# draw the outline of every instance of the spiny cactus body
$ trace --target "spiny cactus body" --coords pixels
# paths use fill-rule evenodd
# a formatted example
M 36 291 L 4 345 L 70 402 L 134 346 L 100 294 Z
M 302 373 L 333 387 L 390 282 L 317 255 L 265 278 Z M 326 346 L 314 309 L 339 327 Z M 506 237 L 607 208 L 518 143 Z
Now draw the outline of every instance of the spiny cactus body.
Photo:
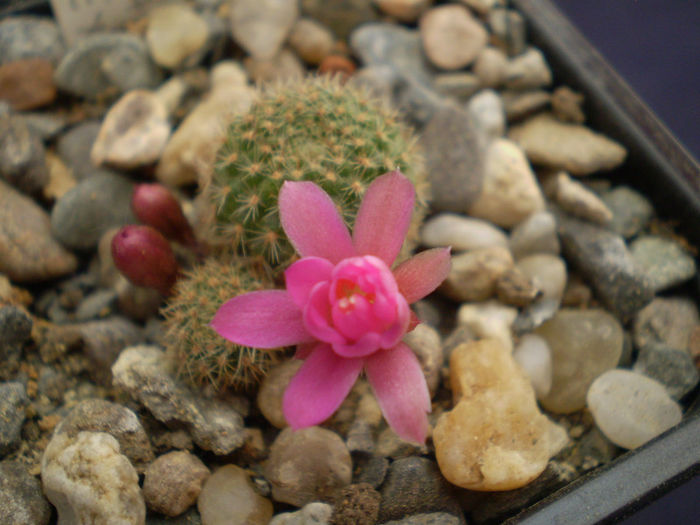
M 254 349 L 234 344 L 219 336 L 209 325 L 219 307 L 226 301 L 239 294 L 272 287 L 272 283 L 257 276 L 252 266 L 241 260 L 223 262 L 211 258 L 195 266 L 178 280 L 163 312 L 165 319 L 165 337 L 169 355 L 177 365 L 178 375 L 191 384 L 199 387 L 212 386 L 216 392 L 226 389 L 243 390 L 256 384 L 277 360 L 278 351 Z
M 347 223 L 352 225 L 363 194 L 370 182 L 380 175 L 398 168 L 414 183 L 417 191 L 417 202 L 412 231 L 415 235 L 427 207 L 428 187 L 423 171 L 423 161 L 415 147 L 415 140 L 409 128 L 397 121 L 396 116 L 361 90 L 323 77 L 308 79 L 277 87 L 262 96 L 247 114 L 240 117 L 230 126 L 211 179 L 202 193 L 211 210 L 205 229 L 205 237 L 215 245 L 234 247 L 238 253 L 265 261 L 272 274 L 277 274 L 294 260 L 294 251 L 281 229 L 277 206 L 279 190 L 284 180 L 306 180 L 316 182 L 333 198 Z

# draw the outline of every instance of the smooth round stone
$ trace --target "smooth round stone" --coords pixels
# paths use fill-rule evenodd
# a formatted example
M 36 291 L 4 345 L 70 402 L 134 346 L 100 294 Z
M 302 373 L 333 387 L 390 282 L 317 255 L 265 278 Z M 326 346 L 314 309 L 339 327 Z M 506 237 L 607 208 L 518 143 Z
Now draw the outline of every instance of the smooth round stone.
M 606 371 L 592 383 L 587 394 L 587 404 L 597 425 L 609 440 L 623 448 L 632 449 L 642 445 L 680 422 L 682 417 L 681 407 L 670 398 L 661 384 L 654 380 L 637 373 L 620 369 Z
M 432 248 L 450 246 L 454 252 L 466 251 L 494 246 L 507 247 L 508 242 L 505 233 L 488 221 L 451 213 L 441 213 L 426 221 L 421 232 L 421 240 L 424 245 Z
M 46 151 L 39 137 L 35 136 L 21 117 L 10 112 L 4 102 L 0 101 L 0 177 L 21 191 L 33 195 L 42 191 L 48 183 L 49 175 L 46 163 Z
M 551 389 L 552 381 L 552 363 L 551 352 L 547 343 L 543 338 L 535 334 L 526 334 L 520 340 L 513 353 L 513 357 L 529 377 L 538 399 L 547 395 Z
M 186 451 L 173 451 L 159 457 L 149 465 L 145 472 L 142 492 L 148 508 L 164 515 L 172 517 L 182 514 L 196 502 L 205 481 L 210 476 L 210 471 L 199 458 Z
M 512 122 L 517 121 L 534 114 L 544 109 L 550 104 L 551 98 L 551 93 L 541 89 L 535 89 L 526 91 L 512 90 L 503 90 L 501 93 L 508 122 Z
M 174 4 L 157 7 L 150 12 L 146 33 L 146 39 L 151 55 L 158 65 L 172 69 L 187 63 L 187 59 L 196 57 L 206 44 L 209 37 L 209 30 L 206 21 L 187 5 L 183 4 Z
M 41 58 L 31 58 L 16 61 L 0 66 L 0 99 L 8 102 L 15 111 L 23 111 L 38 108 L 50 104 L 56 98 L 56 90 L 53 80 L 53 66 L 48 60 Z
M 507 62 L 505 70 L 505 87 L 508 89 L 521 90 L 536 89 L 548 86 L 552 83 L 552 73 L 541 51 L 535 48 L 530 48 L 525 52 Z
M 231 35 L 251 56 L 263 60 L 270 59 L 278 53 L 282 44 L 286 39 L 299 14 L 298 0 L 240 0 L 230 4 Z
M 61 159 L 70 167 L 76 179 L 81 180 L 100 170 L 92 164 L 90 157 L 91 150 L 101 128 L 101 122 L 89 120 L 76 125 L 60 135 L 57 141 L 56 150 Z
M 440 73 L 435 76 L 433 87 L 438 92 L 446 96 L 462 100 L 468 99 L 481 88 L 480 80 L 474 74 L 467 72 L 454 72 L 450 73 Z
M 235 465 L 225 465 L 214 472 L 204 484 L 197 500 L 197 507 L 202 518 L 202 523 L 206 525 L 229 525 L 233 524 L 260 525 L 268 525 L 273 513 L 273 507 L 271 502 L 257 493 L 245 470 Z
M 629 187 L 625 186 L 619 186 L 609 191 L 604 193 L 601 197 L 606 206 L 612 211 L 613 217 L 607 227 L 626 238 L 634 237 L 647 226 L 653 215 L 654 211 L 653 206 L 646 197 Z
M 314 65 L 320 64 L 325 57 L 330 54 L 333 49 L 334 43 L 334 36 L 330 30 L 313 19 L 307 18 L 299 18 L 294 25 L 289 36 L 289 44 L 302 60 L 309 64 Z
M 627 154 L 625 148 L 618 143 L 582 125 L 560 122 L 548 113 L 543 113 L 529 119 L 523 123 L 511 127 L 508 136 L 521 146 L 532 163 L 556 170 L 563 170 L 571 174 L 580 176 L 602 171 L 608 171 L 622 164 Z
M 460 5 L 450 4 L 431 9 L 422 16 L 419 23 L 421 37 L 425 54 L 435 66 L 447 70 L 454 70 L 461 69 L 472 63 L 479 53 L 486 45 L 488 38 L 488 34 L 483 25 L 472 16 L 469 11 Z
M 410 23 L 415 22 L 424 11 L 430 7 L 434 0 L 374 0 L 374 4 L 384 13 L 395 18 L 401 22 Z
M 150 58 L 146 44 L 139 37 L 126 33 L 95 33 L 81 40 L 69 50 L 56 69 L 55 80 L 59 88 L 72 94 L 89 98 L 96 98 L 108 92 L 124 92 L 134 89 L 155 87 L 160 80 L 160 74 Z
M 441 416 L 433 432 L 436 458 L 442 473 L 448 481 L 458 486 L 472 490 L 489 491 L 511 490 L 524 486 L 542 473 L 547 465 L 549 458 L 556 454 L 568 441 L 565 429 L 552 422 L 539 410 L 530 380 L 516 363 L 508 349 L 492 338 L 459 345 L 450 357 L 450 381 L 456 405 L 454 409 Z
M 514 258 L 517 260 L 531 254 L 546 253 L 557 255 L 560 253 L 560 246 L 558 237 L 556 220 L 552 214 L 546 211 L 541 211 L 531 215 L 514 227 L 510 234 L 509 245 Z
M 0 21 L 0 64 L 3 64 L 27 58 L 45 58 L 54 64 L 58 63 L 65 52 L 65 48 L 58 25 L 52 18 L 33 16 L 12 16 Z
M 695 275 L 697 268 L 693 257 L 673 239 L 649 235 L 638 238 L 630 244 L 630 251 L 634 261 L 648 277 L 655 292 L 659 292 L 683 283 Z
M 516 268 L 526 277 L 532 282 L 534 286 L 540 290 L 543 298 L 561 301 L 566 286 L 567 278 L 567 272 L 565 263 L 562 258 L 551 254 L 542 253 L 530 255 L 519 260 L 516 264 Z
M 633 368 L 634 371 L 656 380 L 664 385 L 669 395 L 675 400 L 679 400 L 694 389 L 700 379 L 699 374 L 692 357 L 687 351 L 673 348 L 657 343 L 653 343 L 641 347 Z
M 623 349 L 623 330 L 617 319 L 604 310 L 596 309 L 585 310 L 562 309 L 534 331 L 546 341 L 552 353 L 552 386 L 549 394 L 540 399 L 542 406 L 549 411 L 560 414 L 572 413 L 583 408 L 586 404 L 586 392 L 593 381 L 604 372 L 617 366 Z
M 493 47 L 487 46 L 478 55 L 472 67 L 472 70 L 479 80 L 482 86 L 488 88 L 497 88 L 501 86 L 505 80 L 508 59 L 504 52 L 499 49 Z
M 565 211 L 571 215 L 597 224 L 606 225 L 614 218 L 612 213 L 605 204 L 596 194 L 581 183 L 572 179 L 569 175 L 564 172 L 560 172 L 554 176 L 553 183 L 553 197 L 556 203 Z
M 304 74 L 304 65 L 295 53 L 289 49 L 285 48 L 271 58 L 267 59 L 260 59 L 253 57 L 247 57 L 244 61 L 244 65 L 252 81 L 257 84 L 278 82 L 282 82 L 301 79 Z
M 288 424 L 284 416 L 282 408 L 282 401 L 284 392 L 292 378 L 297 372 L 303 363 L 301 360 L 293 359 L 284 361 L 273 368 L 267 373 L 260 386 L 257 397 L 257 405 L 263 415 L 271 424 L 277 428 L 285 428 Z
M 478 93 L 471 98 L 467 104 L 467 111 L 474 121 L 477 128 L 481 130 L 484 135 L 490 139 L 502 137 L 505 132 L 506 123 L 504 110 L 502 100 L 496 91 L 490 89 L 486 89 Z
M 696 302 L 687 297 L 681 296 L 673 297 L 657 297 L 637 314 L 634 320 L 633 329 L 634 343 L 639 349 L 652 343 L 662 343 L 669 347 L 688 351 L 691 334 L 700 323 L 700 315 Z
M 485 219 L 505 228 L 513 227 L 533 213 L 544 210 L 544 198 L 531 167 L 525 155 L 518 145 L 507 139 L 499 138 L 491 142 L 486 152 L 484 174 L 481 192 L 469 209 L 469 214 L 475 217 Z
M 513 266 L 513 261 L 509 251 L 505 248 L 500 246 L 493 246 L 474 250 L 453 256 L 450 272 L 440 288 L 442 293 L 457 301 L 483 301 L 493 296 L 496 290 L 497 283 L 502 274 Z

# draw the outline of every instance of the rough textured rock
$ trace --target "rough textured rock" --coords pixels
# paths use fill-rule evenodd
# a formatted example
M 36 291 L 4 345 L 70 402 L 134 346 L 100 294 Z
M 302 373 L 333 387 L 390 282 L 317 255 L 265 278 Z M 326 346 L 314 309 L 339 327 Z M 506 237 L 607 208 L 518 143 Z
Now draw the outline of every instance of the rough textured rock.
M 38 108 L 50 104 L 56 98 L 56 88 L 53 82 L 53 65 L 48 60 L 40 58 L 30 58 L 16 61 L 0 66 L 0 100 L 6 100 L 14 110 L 23 111 Z
M 669 395 L 677 401 L 693 390 L 700 380 L 699 373 L 690 354 L 684 350 L 672 348 L 662 344 L 654 343 L 641 347 L 634 365 L 633 370 L 657 381 L 664 385 Z
M 16 282 L 30 282 L 47 280 L 63 276 L 73 272 L 77 267 L 77 260 L 74 255 L 63 248 L 51 235 L 50 220 L 46 212 L 32 200 L 0 181 L 0 271 Z
M 151 463 L 146 470 L 142 489 L 145 501 L 149 509 L 171 517 L 177 516 L 183 513 L 196 502 L 203 484 L 210 474 L 209 469 L 195 456 L 186 451 L 173 451 L 161 456 Z
M 611 230 L 621 235 L 625 238 L 629 238 L 634 236 L 647 226 L 654 212 L 653 206 L 646 197 L 629 187 L 625 186 L 618 186 L 613 189 L 602 194 L 601 198 L 608 208 L 612 211 L 613 217 L 608 226 Z
M 552 353 L 552 365 L 553 369 L 552 386 L 549 394 L 540 399 L 542 406 L 555 413 L 570 413 L 579 410 L 585 406 L 585 397 L 590 384 L 602 373 L 617 366 L 622 353 L 623 343 L 623 335 L 622 328 L 617 320 L 607 312 L 599 309 L 579 310 L 564 308 L 557 312 L 553 318 L 538 328 L 535 333 L 545 339 Z
M 669 347 L 687 351 L 691 335 L 700 322 L 700 314 L 695 302 L 688 297 L 682 296 L 674 296 L 670 297 L 657 297 L 643 309 L 638 312 L 634 320 L 633 329 L 634 344 L 639 348 L 655 343 L 660 343 Z
M 587 395 L 587 404 L 592 413 L 596 423 L 606 437 L 619 446 L 630 449 L 640 446 L 680 422 L 682 415 L 680 406 L 671 399 L 662 385 L 656 381 L 637 373 L 626 370 L 616 369 L 602 374 L 591 386 Z
M 271 446 L 269 460 L 265 467 L 265 474 L 272 487 L 272 497 L 276 500 L 301 507 L 309 502 L 331 498 L 334 491 L 349 484 L 351 480 L 352 470 L 352 463 L 350 455 L 342 439 L 332 431 L 317 427 L 310 427 L 296 431 L 286 428 L 280 433 Z
M 43 488 L 48 499 L 57 509 L 60 523 L 69 523 L 79 525 L 142 525 L 145 521 L 145 506 L 138 482 L 138 475 L 127 458 L 120 453 L 119 445 L 115 438 L 106 433 L 82 431 L 73 437 L 63 433 L 54 435 L 44 453 L 41 467 Z
M 456 406 L 449 412 L 440 417 L 433 433 L 437 460 L 443 475 L 451 483 L 468 489 L 485 491 L 510 490 L 524 486 L 542 473 L 551 458 L 569 441 L 565 430 L 552 422 L 539 411 L 530 381 L 513 359 L 509 350 L 497 341 L 486 339 L 461 345 L 454 350 L 450 359 L 450 380 Z
M 543 114 L 534 117 L 521 124 L 512 127 L 507 135 L 522 147 L 529 159 L 535 164 L 558 170 L 563 170 L 573 175 L 586 175 L 600 171 L 610 170 L 620 165 L 626 157 L 626 150 L 619 144 L 581 125 L 558 122 L 551 114 Z
M 197 501 L 197 506 L 204 525 L 228 525 L 235 524 L 258 525 L 268 525 L 273 513 L 272 503 L 258 494 L 244 469 L 234 465 L 225 465 L 214 472 L 205 483 Z
M 330 525 L 331 517 L 333 513 L 333 508 L 330 504 L 321 502 L 313 502 L 307 504 L 299 510 L 294 512 L 286 512 L 275 515 L 268 525 Z
M 20 359 L 24 344 L 30 339 L 33 325 L 33 321 L 26 311 L 10 304 L 11 305 L 0 306 L 0 362 L 17 361 Z M 0 293 L 0 305 L 4 302 Z
M 483 301 L 494 295 L 499 278 L 509 269 L 513 267 L 513 259 L 508 250 L 500 245 L 473 250 L 452 257 L 452 264 L 448 276 L 440 287 L 440 291 L 449 297 L 460 302 L 467 301 Z
M 59 61 L 65 52 L 65 48 L 58 25 L 52 18 L 35 16 L 12 16 L 0 21 L 0 65 L 18 60 L 37 57 L 46 59 L 55 64 Z
M 637 237 L 630 245 L 630 252 L 634 261 L 651 282 L 652 289 L 656 292 L 660 292 L 686 282 L 696 274 L 696 264 L 693 256 L 675 240 L 651 235 Z
M 367 483 L 358 483 L 349 485 L 339 490 L 334 499 L 334 506 L 332 518 L 333 525 L 374 525 L 377 521 L 381 497 L 379 493 Z
M 42 492 L 41 483 L 33 476 L 29 474 L 25 465 L 14 461 L 2 461 L 0 465 L 0 522 L 10 525 L 47 525 L 51 517 L 51 507 Z
M 29 402 L 25 388 L 23 384 L 18 382 L 9 382 L 7 383 L 0 383 L 0 457 L 1 457 L 17 448 L 20 443 L 22 426 L 26 418 L 25 409 Z
M 44 188 L 48 182 L 48 171 L 46 163 L 44 146 L 39 138 L 32 133 L 25 121 L 21 117 L 10 112 L 4 103 L 0 100 L 0 177 L 15 187 L 29 194 L 36 194 Z

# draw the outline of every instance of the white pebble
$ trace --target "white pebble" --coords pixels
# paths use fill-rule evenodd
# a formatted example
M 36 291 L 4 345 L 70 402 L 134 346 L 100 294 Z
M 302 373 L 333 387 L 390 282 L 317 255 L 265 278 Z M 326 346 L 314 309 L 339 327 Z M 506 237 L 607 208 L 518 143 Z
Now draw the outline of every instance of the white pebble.
M 428 220 L 423 227 L 421 235 L 422 243 L 429 247 L 451 246 L 453 252 L 466 251 L 494 246 L 507 247 L 508 243 L 505 233 L 499 228 L 487 221 L 449 213 L 442 213 Z
M 561 301 L 565 288 L 567 280 L 567 275 L 566 266 L 563 260 L 558 256 L 544 253 L 530 255 L 520 260 L 516 264 L 516 268 L 531 281 L 533 285 L 541 291 L 543 298 L 552 299 L 557 301 Z
M 617 445 L 631 450 L 642 445 L 680 422 L 682 417 L 680 406 L 670 398 L 665 389 L 659 382 L 628 370 L 614 369 L 602 374 L 591 384 L 586 397 L 588 407 L 592 413 L 596 423 L 605 436 Z
M 523 369 L 530 379 L 536 394 L 538 398 L 542 397 L 547 395 L 551 389 L 552 383 L 552 363 L 551 352 L 545 340 L 540 336 L 533 334 L 526 334 L 521 339 L 514 351 L 513 356 L 515 360 Z

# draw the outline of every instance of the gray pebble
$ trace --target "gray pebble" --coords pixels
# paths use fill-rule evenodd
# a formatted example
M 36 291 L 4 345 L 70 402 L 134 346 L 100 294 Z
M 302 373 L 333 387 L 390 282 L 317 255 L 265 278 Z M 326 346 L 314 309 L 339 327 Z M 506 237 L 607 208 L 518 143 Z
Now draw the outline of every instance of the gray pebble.
M 560 254 L 560 246 L 557 231 L 557 226 L 555 216 L 548 212 L 544 211 L 532 214 L 526 219 L 517 225 L 511 231 L 509 244 L 513 256 L 516 260 L 532 254 L 544 253 L 548 253 L 556 255 Z
M 354 468 L 353 483 L 366 483 L 376 489 L 384 482 L 389 466 L 389 462 L 386 457 L 361 453 L 355 453 L 353 457 Z
M 55 237 L 65 245 L 73 249 L 86 250 L 94 249 L 103 233 L 111 228 L 137 222 L 130 205 L 134 185 L 124 177 L 116 174 L 101 173 L 85 179 L 61 197 L 55 204 L 51 214 L 51 226 Z
M 670 397 L 678 401 L 691 391 L 698 383 L 700 379 L 698 371 L 692 358 L 688 352 L 656 343 L 651 343 L 640 348 L 638 356 L 633 368 L 634 371 L 656 380 L 664 385 Z
M 29 474 L 25 465 L 15 461 L 2 461 L 0 465 L 0 523 L 16 525 L 47 525 L 51 517 L 51 507 L 43 494 L 40 481 L 36 477 Z
M 22 113 L 20 116 L 24 121 L 31 133 L 43 141 L 48 141 L 53 139 L 66 127 L 68 120 L 67 116 L 56 113 Z
M 124 33 L 97 33 L 89 36 L 79 42 L 68 51 L 57 68 L 55 74 L 56 85 L 61 89 L 72 94 L 93 99 L 106 94 L 116 94 L 138 88 L 152 88 L 157 86 L 160 80 L 160 74 L 150 58 L 147 47 L 141 39 L 133 35 Z
M 398 520 L 393 520 L 385 523 L 385 525 L 459 525 L 460 521 L 458 517 L 444 512 L 435 512 L 433 513 L 424 513 L 411 516 Z
M 101 127 L 101 122 L 92 120 L 83 122 L 65 132 L 58 138 L 56 148 L 58 154 L 61 158 L 71 169 L 76 179 L 81 180 L 101 170 L 93 165 L 91 158 L 91 150 Z
M 578 220 L 561 217 L 559 230 L 565 253 L 571 262 L 588 278 L 599 298 L 625 323 L 638 311 L 652 300 L 654 292 L 647 275 L 639 271 L 621 236 L 599 227 Z
M 38 57 L 47 59 L 56 65 L 64 54 L 65 49 L 58 25 L 51 18 L 32 16 L 16 16 L 0 21 L 0 65 L 21 59 Z
M 295 512 L 287 512 L 276 515 L 270 522 L 269 525 L 329 525 L 333 512 L 333 508 L 330 504 L 321 502 L 313 502 L 305 505 L 299 510 Z
M 0 362 L 12 359 L 15 360 L 19 359 L 24 343 L 28 341 L 31 336 L 31 332 L 33 324 L 31 317 L 23 310 L 14 306 L 9 305 L 5 306 L 0 306 Z
M 647 276 L 654 291 L 659 292 L 683 283 L 692 278 L 696 272 L 696 265 L 693 257 L 675 240 L 651 235 L 640 237 L 631 243 L 630 250 L 633 260 Z
M 609 191 L 604 193 L 601 197 L 603 201 L 612 212 L 613 216 L 612 221 L 608 224 L 608 228 L 626 238 L 634 237 L 647 226 L 654 212 L 653 208 L 648 199 L 638 192 L 627 186 L 619 186 Z
M 3 107 L 0 111 L 0 176 L 13 186 L 28 194 L 39 193 L 48 182 L 49 174 L 46 162 L 44 146 L 39 138 L 31 132 L 26 123 L 20 116 L 9 113 Z
M 655 298 L 650 304 L 637 313 L 634 321 L 633 330 L 634 343 L 639 348 L 655 343 L 661 343 L 673 348 L 687 351 L 689 347 L 689 340 L 693 331 L 700 323 L 700 314 L 694 301 L 687 297 L 678 296 Z
M 100 289 L 85 297 L 78 306 L 75 312 L 75 320 L 82 322 L 107 317 L 113 313 L 117 297 L 117 291 L 110 289 Z
M 19 446 L 21 437 L 21 431 L 25 418 L 25 407 L 29 402 L 24 385 L 18 382 L 9 382 L 5 383 L 0 383 L 0 457 L 14 450 Z
M 466 108 L 476 128 L 480 130 L 481 134 L 492 140 L 504 136 L 506 123 L 505 118 L 505 112 L 501 98 L 495 90 L 487 89 L 478 93 L 471 98 L 467 104 Z

